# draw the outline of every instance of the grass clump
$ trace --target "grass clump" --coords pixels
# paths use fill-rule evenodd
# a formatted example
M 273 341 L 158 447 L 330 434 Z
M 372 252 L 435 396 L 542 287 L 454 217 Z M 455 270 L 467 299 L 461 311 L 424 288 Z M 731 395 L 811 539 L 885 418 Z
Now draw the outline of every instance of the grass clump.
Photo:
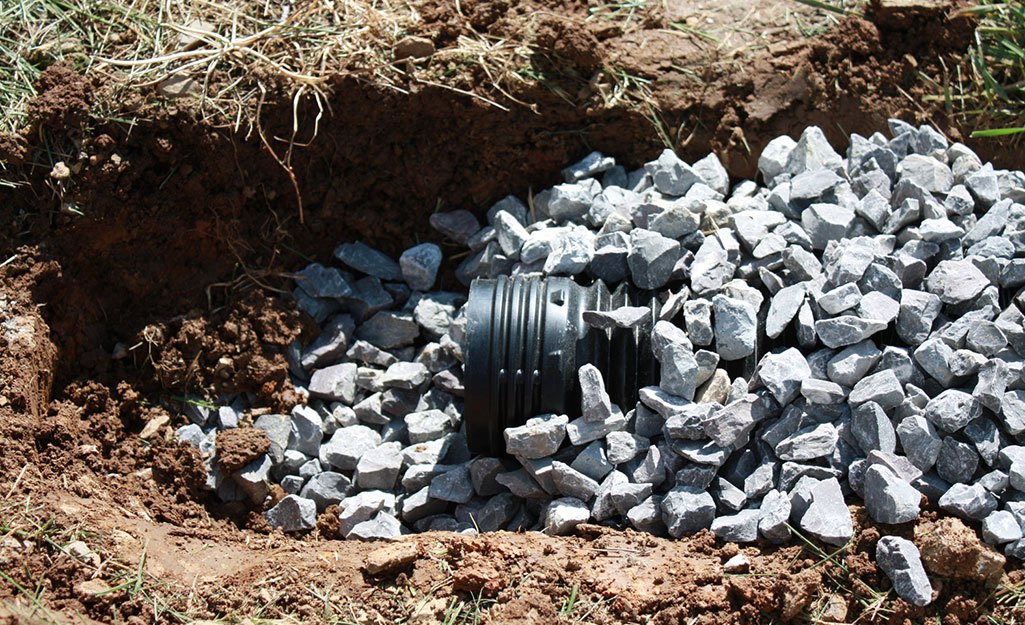
M 978 19 L 974 42 L 962 62 L 945 81 L 943 97 L 949 112 L 956 112 L 974 127 L 973 137 L 1003 137 L 1009 135 L 1025 136 L 1025 81 L 1025 4 L 1019 1 L 981 4 L 963 10 L 962 14 Z

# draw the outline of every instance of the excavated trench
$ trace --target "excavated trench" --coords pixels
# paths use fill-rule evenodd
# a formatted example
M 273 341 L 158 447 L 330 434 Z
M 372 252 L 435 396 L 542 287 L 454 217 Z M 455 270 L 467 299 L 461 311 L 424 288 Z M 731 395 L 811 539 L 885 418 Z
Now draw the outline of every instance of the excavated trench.
M 288 169 L 271 154 L 257 134 L 199 123 L 187 107 L 153 110 L 133 124 L 93 120 L 85 134 L 60 113 L 88 101 L 92 88 L 60 68 L 60 80 L 43 101 L 56 111 L 25 137 L 3 141 L 3 158 L 24 173 L 24 185 L 0 188 L 4 218 L 0 231 L 0 312 L 8 347 L 0 361 L 0 474 L 58 513 L 111 529 L 155 522 L 154 536 L 201 534 L 224 544 L 266 540 L 262 511 L 246 504 L 219 504 L 199 488 L 203 468 L 196 452 L 175 443 L 169 432 L 185 422 L 179 411 L 182 396 L 251 393 L 270 410 L 287 409 L 296 403 L 283 353 L 294 337 L 310 340 L 317 328 L 289 301 L 290 274 L 314 260 L 328 264 L 337 244 L 359 239 L 394 256 L 417 242 L 435 241 L 449 254 L 457 250 L 427 226 L 431 212 L 465 207 L 480 216 L 497 199 L 511 193 L 521 197 L 556 183 L 560 169 L 596 149 L 631 168 L 655 157 L 664 144 L 642 109 L 573 107 L 540 87 L 532 94 L 539 112 L 513 105 L 507 112 L 445 89 L 429 88 L 404 96 L 353 80 L 334 83 L 327 116 L 317 122 L 314 102 L 300 106 Z M 734 181 L 754 175 L 756 156 L 772 137 L 818 123 L 841 152 L 846 133 L 872 134 L 894 115 L 916 116 L 901 99 L 858 89 L 869 75 L 883 84 L 892 65 L 872 57 L 872 69 L 823 71 L 834 59 L 865 59 L 864 44 L 880 51 L 887 38 L 864 43 L 861 22 L 787 62 L 803 76 L 822 75 L 806 93 L 792 94 L 793 84 L 779 84 L 780 62 L 739 81 L 727 75 L 701 93 L 663 94 L 667 127 L 699 129 L 678 138 L 680 156 L 689 162 L 717 150 Z M 290 100 L 264 107 L 261 130 L 279 157 L 287 153 L 294 119 Z M 83 166 L 63 185 L 51 180 L 46 146 L 80 147 Z M 761 88 L 774 85 L 774 95 L 792 90 L 770 114 L 750 114 Z M 998 166 L 1013 166 L 1014 149 L 972 144 Z M 776 596 L 767 609 L 779 609 L 783 588 L 751 587 L 737 592 Z M 447 259 L 438 285 L 460 291 Z M 842 72 L 860 77 L 840 89 L 829 82 Z M 985 587 L 964 585 L 964 597 L 985 597 Z M 938 120 L 952 137 L 963 140 L 964 129 Z M 61 572 L 70 589 L 83 574 L 69 570 Z M 76 606 L 74 592 L 57 590 L 59 600 Z M 331 518 L 322 518 L 317 533 L 331 536 Z M 705 537 L 686 542 L 711 553 Z M 895 49 L 884 56 L 899 65 L 902 55 Z M 60 210 L 72 203 L 80 214 Z M 662 565 L 681 566 L 667 556 Z M 363 558 L 355 546 L 350 559 Z M 30 558 L 28 568 L 44 565 Z

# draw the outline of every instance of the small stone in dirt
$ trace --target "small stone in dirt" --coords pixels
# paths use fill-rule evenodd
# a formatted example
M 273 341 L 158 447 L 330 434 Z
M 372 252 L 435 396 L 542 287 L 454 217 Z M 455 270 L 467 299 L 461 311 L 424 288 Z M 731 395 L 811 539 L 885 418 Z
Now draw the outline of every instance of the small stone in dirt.
M 354 269 L 368 275 L 389 281 L 398 281 L 402 279 L 401 270 L 399 264 L 383 253 L 370 247 L 359 241 L 344 243 L 337 247 L 334 252 L 335 257 Z
M 884 536 L 878 541 L 876 549 L 876 563 L 891 580 L 898 595 L 913 605 L 922 606 L 928 605 L 932 599 L 932 587 L 924 569 L 918 548 L 909 540 L 896 536 Z
M 585 503 L 573 497 L 565 497 L 552 501 L 549 505 L 545 521 L 545 532 L 551 535 L 563 535 L 568 534 L 574 530 L 576 526 L 587 522 L 590 517 L 590 511 Z
M 440 247 L 433 243 L 424 243 L 408 249 L 400 256 L 399 263 L 402 276 L 411 289 L 417 291 L 428 291 L 433 287 L 443 256 Z
M 750 565 L 750 560 L 743 554 L 737 554 L 724 563 L 723 568 L 725 573 L 734 574 L 738 574 L 748 572 Z
M 406 568 L 415 561 L 419 553 L 417 542 L 406 540 L 389 544 L 374 550 L 367 556 L 363 568 L 369 575 L 377 575 L 383 573 L 389 573 Z
M 316 524 L 317 505 L 313 500 L 293 495 L 288 495 L 282 499 L 264 514 L 269 525 L 285 532 L 294 532 L 312 529 Z

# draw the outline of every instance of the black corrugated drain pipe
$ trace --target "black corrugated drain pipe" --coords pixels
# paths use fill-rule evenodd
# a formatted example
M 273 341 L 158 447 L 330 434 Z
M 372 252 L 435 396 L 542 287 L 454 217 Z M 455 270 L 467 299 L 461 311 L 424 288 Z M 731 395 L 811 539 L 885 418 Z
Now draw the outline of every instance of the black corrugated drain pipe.
M 504 428 L 522 425 L 529 417 L 548 413 L 565 414 L 573 418 L 580 415 L 579 367 L 590 362 L 602 372 L 611 400 L 625 411 L 634 407 L 639 388 L 658 383 L 658 365 L 651 352 L 650 333 L 658 311 L 658 302 L 651 292 L 628 290 L 624 284 L 611 293 L 601 280 L 586 288 L 566 277 L 500 277 L 496 279 L 475 279 L 471 285 L 468 300 L 464 381 L 466 434 L 470 452 L 495 456 L 505 455 Z M 650 306 L 650 319 L 636 328 L 607 330 L 591 327 L 582 317 L 585 311 L 608 311 L 624 306 Z

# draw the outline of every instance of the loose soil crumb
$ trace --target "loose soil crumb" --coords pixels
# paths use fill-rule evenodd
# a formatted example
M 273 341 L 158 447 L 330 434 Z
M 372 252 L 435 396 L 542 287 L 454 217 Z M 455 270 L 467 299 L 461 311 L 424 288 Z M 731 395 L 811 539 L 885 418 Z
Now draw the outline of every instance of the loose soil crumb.
M 1006 558 L 991 547 L 981 542 L 975 531 L 965 525 L 961 520 L 954 518 L 942 518 L 935 522 L 920 526 L 916 534 L 916 541 L 926 570 L 942 577 L 963 580 L 986 581 L 998 581 L 1003 572 Z
M 216 440 L 218 462 L 225 474 L 233 473 L 261 455 L 270 450 L 270 441 L 265 430 L 255 428 L 243 427 L 225 430 L 219 433 Z

